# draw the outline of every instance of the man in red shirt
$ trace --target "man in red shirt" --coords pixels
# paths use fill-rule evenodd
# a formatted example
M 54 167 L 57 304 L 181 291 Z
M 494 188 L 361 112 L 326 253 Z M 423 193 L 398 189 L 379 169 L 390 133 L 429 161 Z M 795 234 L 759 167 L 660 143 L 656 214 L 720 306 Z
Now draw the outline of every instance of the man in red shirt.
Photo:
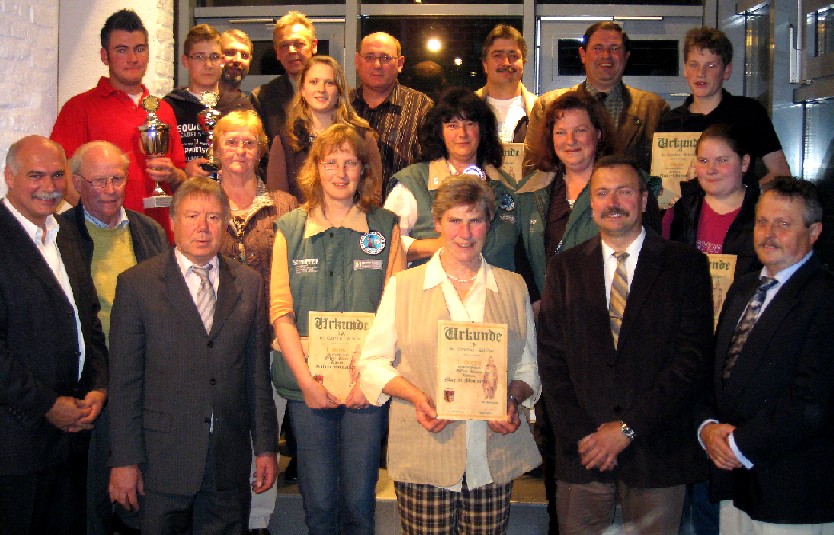
M 97 86 L 70 99 L 60 111 L 50 137 L 62 145 L 69 157 L 79 147 L 90 140 L 104 140 L 112 142 L 128 155 L 130 160 L 124 207 L 145 213 L 142 200 L 151 195 L 156 182 L 160 183 L 170 192 L 186 178 L 184 153 L 173 110 L 161 99 L 156 113 L 160 120 L 169 125 L 170 142 L 168 152 L 163 156 L 147 157 L 142 153 L 139 144 L 138 127 L 145 123 L 148 114 L 141 106 L 142 99 L 149 95 L 148 89 L 141 83 L 149 62 L 148 33 L 135 11 L 123 9 L 110 16 L 101 31 L 101 61 L 108 66 L 109 77 L 101 77 Z M 78 199 L 78 193 L 70 186 L 67 190 L 66 200 L 74 205 Z M 168 218 L 166 210 L 164 214 L 150 214 L 168 229 Z

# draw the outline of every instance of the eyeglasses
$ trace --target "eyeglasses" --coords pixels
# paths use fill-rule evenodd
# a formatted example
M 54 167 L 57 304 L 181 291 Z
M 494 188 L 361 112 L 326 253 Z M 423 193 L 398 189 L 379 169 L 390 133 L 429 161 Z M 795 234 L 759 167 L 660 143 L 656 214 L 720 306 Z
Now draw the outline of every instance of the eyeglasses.
M 199 53 L 188 56 L 191 60 L 199 62 L 206 62 L 217 63 L 224 59 L 222 55 L 215 53 L 208 55 L 202 53 Z
M 122 175 L 116 175 L 108 177 L 94 177 L 89 179 L 82 175 L 76 173 L 76 175 L 89 183 L 94 189 L 102 189 L 106 188 L 108 183 L 112 183 L 114 188 L 118 188 L 125 184 L 128 176 Z
M 248 139 L 232 137 L 230 138 L 224 138 L 222 141 L 222 146 L 227 149 L 233 149 L 241 147 L 246 150 L 251 151 L 256 149 L 258 145 L 257 141 L 252 139 Z
M 398 58 L 385 54 L 379 55 L 375 55 L 371 53 L 366 54 L 360 57 L 366 62 L 372 64 L 379 60 L 380 65 L 386 65 Z
M 356 170 L 360 168 L 363 163 L 357 160 L 348 160 L 343 163 L 342 169 L 352 171 Z M 340 166 L 336 160 L 329 160 L 327 161 L 322 161 L 321 164 L 325 170 L 329 171 L 333 171 L 340 170 Z

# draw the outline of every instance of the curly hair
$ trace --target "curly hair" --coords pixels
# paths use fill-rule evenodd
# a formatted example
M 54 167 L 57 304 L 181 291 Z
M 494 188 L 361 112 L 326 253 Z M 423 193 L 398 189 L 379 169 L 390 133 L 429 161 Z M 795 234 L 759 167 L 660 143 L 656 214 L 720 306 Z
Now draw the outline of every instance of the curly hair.
M 566 111 L 573 110 L 582 110 L 586 112 L 593 127 L 601 134 L 596 149 L 595 160 L 613 153 L 615 148 L 614 128 L 604 105 L 585 92 L 577 91 L 570 91 L 561 95 L 549 105 L 545 113 L 546 126 L 544 134 L 546 141 L 543 153 L 533 155 L 533 163 L 535 168 L 544 171 L 553 171 L 561 167 L 561 162 L 556 155 L 553 143 L 553 132 L 556 122 L 563 117 Z
M 350 124 L 358 128 L 370 129 L 369 123 L 357 114 L 350 101 L 348 84 L 342 67 L 335 59 L 329 56 L 313 56 L 305 66 L 299 75 L 298 88 L 288 109 L 286 129 L 290 145 L 294 151 L 301 151 L 309 146 L 312 129 L 312 117 L 308 103 L 301 95 L 309 70 L 315 65 L 326 65 L 332 68 L 338 93 L 336 108 L 333 115 L 334 123 Z
M 303 206 L 308 210 L 323 204 L 324 199 L 319 170 L 319 164 L 325 157 L 334 152 L 348 148 L 353 151 L 356 157 L 362 164 L 362 170 L 354 201 L 362 211 L 367 212 L 380 205 L 381 199 L 377 192 L 381 179 L 369 164 L 369 152 L 365 140 L 353 125 L 342 123 L 335 123 L 319 134 L 313 142 L 308 156 L 298 174 L 297 183 L 302 197 L 307 199 Z
M 489 164 L 499 168 L 503 161 L 503 153 L 499 137 L 494 113 L 487 103 L 470 90 L 462 88 L 450 88 L 442 93 L 434 107 L 428 112 L 419 132 L 419 139 L 423 161 L 430 161 L 442 158 L 448 158 L 449 154 L 443 137 L 443 125 L 455 119 L 476 121 L 479 127 L 479 141 L 476 158 L 479 167 Z

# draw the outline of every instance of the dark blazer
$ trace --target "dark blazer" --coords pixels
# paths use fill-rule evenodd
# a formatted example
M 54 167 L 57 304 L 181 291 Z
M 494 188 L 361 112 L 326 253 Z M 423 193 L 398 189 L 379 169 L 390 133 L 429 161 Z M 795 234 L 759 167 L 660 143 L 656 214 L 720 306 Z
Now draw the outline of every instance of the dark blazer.
M 282 75 L 254 89 L 251 95 L 251 100 L 254 108 L 262 120 L 266 134 L 270 144 L 278 133 L 285 130 L 287 114 L 287 109 L 295 93 L 295 89 L 288 75 Z
M 141 213 L 126 209 L 126 214 L 128 221 L 128 228 L 137 264 L 168 249 L 169 245 L 165 232 L 157 222 Z M 82 253 L 89 266 L 92 263 L 94 244 L 86 225 L 85 212 L 83 205 L 80 201 L 76 206 L 60 215 L 76 226 L 82 242 Z
M 0 445 L 0 474 L 23 474 L 35 472 L 67 460 L 69 437 L 49 423 L 44 417 L 54 404 L 57 396 L 65 395 L 83 398 L 91 389 L 107 388 L 107 351 L 97 315 L 99 304 L 88 267 L 80 252 L 80 238 L 73 226 L 58 218 L 59 228 L 57 243 L 70 283 L 78 312 L 85 346 L 85 362 L 79 382 L 78 375 L 79 352 L 76 324 L 71 304 L 45 261 L 28 235 L 4 204 L 0 202 Z
M 219 267 L 219 287 L 212 331 L 207 333 L 171 250 L 119 274 L 111 324 L 111 441 L 113 466 L 140 464 L 145 487 L 163 493 L 192 495 L 198 492 L 203 481 L 209 442 L 213 443 L 216 481 L 219 490 L 247 485 L 252 449 L 257 454 L 277 451 L 277 421 L 269 374 L 269 330 L 260 275 L 249 267 L 221 256 Z M 213 432 L 209 434 L 213 414 Z
M 834 275 L 826 269 L 814 254 L 775 295 L 750 333 L 729 378 L 725 382 L 721 376 L 735 327 L 758 284 L 759 273 L 752 273 L 738 280 L 731 286 L 718 324 L 712 394 L 699 421 L 711 418 L 736 426 L 734 437 L 739 450 L 754 464 L 753 470 L 739 469 L 728 472 L 713 468 L 712 479 L 715 498 L 732 498 L 736 506 L 757 520 L 776 523 L 825 523 L 834 521 L 834 454 L 834 355 L 831 348 L 831 330 L 834 323 Z
M 618 349 L 614 349 L 606 300 L 601 242 L 599 235 L 552 258 L 548 268 L 538 323 L 538 362 L 548 414 L 555 433 L 555 471 L 557 479 L 573 483 L 621 481 L 633 487 L 667 487 L 706 477 L 706 462 L 692 430 L 694 402 L 703 385 L 707 360 L 711 354 L 712 311 L 711 284 L 706 256 L 686 245 L 667 241 L 648 229 L 632 281 L 621 329 Z M 619 454 L 617 467 L 612 472 L 587 471 L 581 464 L 577 449 L 578 441 L 608 421 L 624 421 L 637 433 L 633 442 Z

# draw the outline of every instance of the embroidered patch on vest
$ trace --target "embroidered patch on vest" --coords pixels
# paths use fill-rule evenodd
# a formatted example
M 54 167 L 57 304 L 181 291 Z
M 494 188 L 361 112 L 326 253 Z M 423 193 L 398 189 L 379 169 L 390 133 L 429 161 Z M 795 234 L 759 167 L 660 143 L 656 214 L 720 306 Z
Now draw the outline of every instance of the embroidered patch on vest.
M 319 269 L 319 260 L 315 258 L 311 259 L 293 259 L 292 262 L 296 274 L 318 273 Z
M 353 271 L 362 270 L 382 270 L 383 266 L 383 261 L 380 259 L 375 259 L 371 260 L 353 260 Z
M 367 254 L 374 255 L 378 255 L 385 249 L 386 243 L 385 237 L 379 232 L 375 231 L 372 231 L 361 235 L 360 240 L 360 249 Z

